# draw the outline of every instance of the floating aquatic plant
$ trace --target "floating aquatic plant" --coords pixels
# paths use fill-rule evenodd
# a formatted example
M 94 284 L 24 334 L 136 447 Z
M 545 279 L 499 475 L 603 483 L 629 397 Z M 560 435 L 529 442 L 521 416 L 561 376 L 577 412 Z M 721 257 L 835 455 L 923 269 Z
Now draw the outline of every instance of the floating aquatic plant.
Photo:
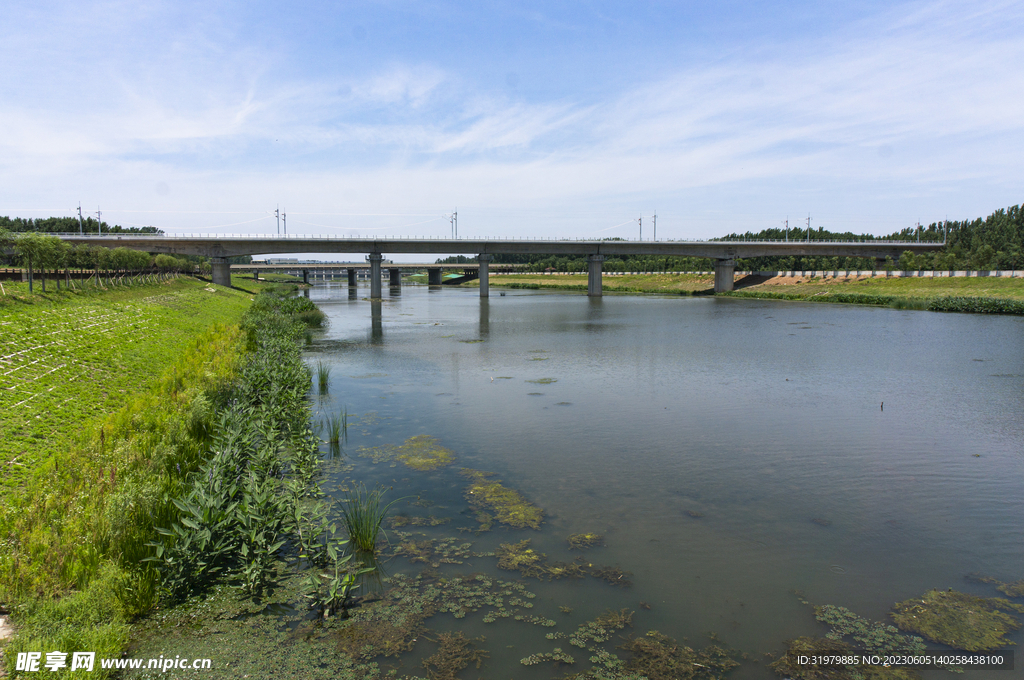
M 521 659 L 520 663 L 527 666 L 536 665 L 548 661 L 558 664 L 574 664 L 575 660 L 572 656 L 562 651 L 561 648 L 556 648 L 551 652 L 534 654 Z
M 422 666 L 426 669 L 431 680 L 456 680 L 458 672 L 468 667 L 471 663 L 475 663 L 477 669 L 481 668 L 483 660 L 489 657 L 489 652 L 477 647 L 487 641 L 483 637 L 472 640 L 468 639 L 460 632 L 453 633 L 440 633 L 435 641 L 440 646 L 437 652 L 423 661 Z
M 521 572 L 525 569 L 536 566 L 544 561 L 546 555 L 535 551 L 529 547 L 531 540 L 525 539 L 517 543 L 501 544 L 496 551 L 498 559 L 498 567 L 505 570 Z
M 515 528 L 528 528 L 538 529 L 543 517 L 543 510 L 530 503 L 516 491 L 503 486 L 497 481 L 489 480 L 493 473 L 490 473 L 465 468 L 460 472 L 472 480 L 465 493 L 470 505 L 476 510 L 492 513 L 499 522 Z
M 683 645 L 657 631 L 651 631 L 641 638 L 632 638 L 620 647 L 630 653 L 631 657 L 624 671 L 653 680 L 718 680 L 739 664 L 726 650 L 716 645 L 712 644 L 699 651 Z
M 1005 583 L 997 579 L 976 574 L 972 574 L 968 578 L 973 581 L 981 583 L 993 584 L 1001 592 L 1009 597 L 1018 598 L 1024 597 L 1024 579 L 1019 580 L 1011 583 Z
M 547 378 L 543 378 L 528 380 L 526 382 L 530 383 L 546 385 L 551 384 L 557 382 L 557 379 L 553 378 L 549 378 L 545 377 Z
M 877 654 L 919 654 L 925 650 L 924 641 L 919 637 L 901 634 L 895 627 L 882 622 L 873 622 L 863 618 L 845 608 L 832 605 L 815 606 L 815 615 L 818 620 L 829 625 L 831 629 L 826 638 L 839 641 L 848 636 L 858 643 L 858 647 Z
M 408 526 L 423 527 L 431 527 L 443 525 L 450 522 L 452 518 L 440 518 L 432 515 L 424 517 L 422 516 L 412 516 L 404 514 L 400 514 L 389 518 L 389 522 L 393 528 L 399 528 Z
M 966 651 L 982 651 L 995 649 L 1011 643 L 1004 636 L 1020 627 L 1020 622 L 1008 612 L 1024 612 L 1024 605 L 1016 604 L 1002 598 L 982 598 L 951 590 L 930 590 L 919 599 L 911 599 L 895 604 L 891 615 L 899 628 L 919 634 L 930 640 Z

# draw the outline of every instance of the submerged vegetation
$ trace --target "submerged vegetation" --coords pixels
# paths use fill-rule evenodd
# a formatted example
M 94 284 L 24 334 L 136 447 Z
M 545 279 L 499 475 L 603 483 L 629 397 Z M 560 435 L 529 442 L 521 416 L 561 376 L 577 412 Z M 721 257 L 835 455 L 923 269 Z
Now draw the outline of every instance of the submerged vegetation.
M 450 450 L 439 445 L 436 439 L 428 435 L 416 435 L 406 440 L 403 444 L 395 446 L 365 447 L 360 447 L 359 452 L 360 456 L 371 459 L 373 463 L 391 462 L 393 466 L 398 461 L 413 469 L 420 471 L 428 471 L 447 466 L 453 463 L 456 455 Z
M 566 540 L 569 545 L 570 549 L 579 550 L 595 547 L 604 546 L 604 535 L 588 532 L 569 535 Z
M 920 634 L 929 640 L 967 651 L 983 651 L 996 649 L 1011 643 L 1004 635 L 1020 628 L 1020 621 L 1008 612 L 1024 612 L 1024 605 L 1016 604 L 1002 598 L 983 598 L 951 590 L 930 590 L 919 599 L 906 600 L 895 605 L 892 614 L 893 619 L 901 629 Z
M 465 496 L 471 506 L 486 518 L 480 524 L 487 525 L 487 518 L 493 517 L 499 522 L 518 529 L 526 528 L 539 529 L 544 514 L 542 510 L 528 501 L 516 491 L 503 486 L 500 482 L 488 479 L 494 474 L 465 468 L 460 472 L 471 480 L 470 486 L 466 489 Z

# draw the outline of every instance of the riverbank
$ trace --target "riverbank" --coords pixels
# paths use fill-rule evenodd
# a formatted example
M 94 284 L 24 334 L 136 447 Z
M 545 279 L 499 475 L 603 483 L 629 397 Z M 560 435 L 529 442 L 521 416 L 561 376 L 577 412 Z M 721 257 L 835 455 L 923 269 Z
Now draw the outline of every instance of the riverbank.
M 154 525 L 169 514 L 167 497 L 195 465 L 216 413 L 212 405 L 234 376 L 245 349 L 238 323 L 252 299 L 253 282 L 237 281 L 247 289 L 228 289 L 187 277 L 104 289 L 90 287 L 36 294 L 7 286 L 0 307 L 2 365 L 8 389 L 0 392 L 0 588 L 0 606 L 8 610 L 19 633 L 8 649 L 87 649 L 117 657 L 127 639 L 127 622 L 155 602 L 156 582 L 142 564 Z M 1 664 L 13 670 L 10 658 Z
M 839 276 L 737 276 L 736 289 L 721 296 L 890 306 L 938 311 L 955 311 L 1024 314 L 1024 278 L 1014 277 L 977 276 L 949 277 L 887 276 L 882 272 L 875 276 L 863 275 Z M 605 274 L 602 280 L 603 291 L 610 293 L 636 293 L 694 295 L 713 295 L 714 274 L 651 274 Z M 496 288 L 570 290 L 587 291 L 587 278 L 586 274 L 517 274 L 490 277 L 490 285 Z M 465 287 L 479 287 L 478 280 L 461 284 Z

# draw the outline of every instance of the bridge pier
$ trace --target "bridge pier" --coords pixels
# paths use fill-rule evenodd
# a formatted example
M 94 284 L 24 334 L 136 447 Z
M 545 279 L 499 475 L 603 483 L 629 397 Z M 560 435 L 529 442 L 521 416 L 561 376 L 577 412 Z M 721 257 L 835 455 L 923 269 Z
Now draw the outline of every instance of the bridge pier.
M 437 285 L 442 285 L 442 278 L 443 270 L 440 268 L 428 268 L 428 285 L 432 286 Z
M 603 295 L 602 284 L 602 262 L 606 259 L 604 255 L 588 255 L 588 297 L 600 297 Z
M 493 255 L 489 254 L 478 254 L 479 272 L 479 282 L 480 298 L 489 298 L 489 262 L 493 259 Z
M 714 293 L 732 291 L 734 287 L 735 259 L 730 258 L 725 259 L 717 259 L 715 265 Z
M 371 300 L 381 300 L 381 263 L 384 256 L 380 253 L 371 253 L 368 257 L 370 265 Z
M 303 271 L 302 269 L 303 283 L 308 285 L 309 281 L 309 271 L 305 269 Z
M 254 268 L 253 273 L 254 281 L 259 281 L 259 271 L 255 269 Z
M 211 271 L 211 277 L 214 284 L 221 285 L 227 287 L 231 287 L 230 268 L 227 258 L 219 257 L 210 257 Z
M 393 288 L 397 288 L 401 286 L 401 270 L 398 268 L 389 268 L 389 287 Z
M 347 285 L 352 288 L 355 288 L 357 285 L 357 272 L 355 268 L 347 268 Z

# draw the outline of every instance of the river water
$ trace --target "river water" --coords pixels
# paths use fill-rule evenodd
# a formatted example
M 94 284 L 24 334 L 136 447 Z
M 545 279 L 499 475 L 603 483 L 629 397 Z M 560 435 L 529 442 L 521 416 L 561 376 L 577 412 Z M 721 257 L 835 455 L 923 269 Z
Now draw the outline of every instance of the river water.
M 787 638 L 825 634 L 810 605 L 835 603 L 871 620 L 887 620 L 892 604 L 940 587 L 994 597 L 994 588 L 966 578 L 975 573 L 1011 582 L 1024 576 L 1024 318 L 951 314 L 839 305 L 712 298 L 609 296 L 599 299 L 537 291 L 509 291 L 481 301 L 476 291 L 407 286 L 376 305 L 366 299 L 367 290 L 319 286 L 308 293 L 331 320 L 308 354 L 333 366 L 328 410 L 346 407 L 351 416 L 346 454 L 356 478 L 395 487 L 388 497 L 419 497 L 453 523 L 424 533 L 478 527 L 466 504 L 460 466 L 488 471 L 546 511 L 541 531 L 507 529 L 461 534 L 480 552 L 527 538 L 551 559 L 572 560 L 564 539 L 571 533 L 596 532 L 606 536 L 606 546 L 589 550 L 585 557 L 633 572 L 631 588 L 617 588 L 592 579 L 531 583 L 538 613 L 552 617 L 565 632 L 606 609 L 635 609 L 632 633 L 656 630 L 693 646 L 705 645 L 708 633 L 753 657 L 782 650 Z M 444 617 L 428 619 L 427 626 L 488 636 L 487 677 L 552 678 L 552 667 L 521 667 L 519 658 L 554 647 L 539 627 Z M 436 438 L 459 457 L 453 467 L 426 473 L 359 457 L 360 447 L 395 445 L 422 433 Z M 444 569 L 449 573 L 486 571 L 510 580 L 518 574 L 498 571 L 493 557 Z M 740 678 L 772 678 L 764 664 L 746 663 L 733 676 Z M 414 574 L 422 568 L 398 557 L 388 572 Z M 394 511 L 427 514 L 404 500 Z M 414 651 L 403 672 L 413 672 L 419 660 Z

